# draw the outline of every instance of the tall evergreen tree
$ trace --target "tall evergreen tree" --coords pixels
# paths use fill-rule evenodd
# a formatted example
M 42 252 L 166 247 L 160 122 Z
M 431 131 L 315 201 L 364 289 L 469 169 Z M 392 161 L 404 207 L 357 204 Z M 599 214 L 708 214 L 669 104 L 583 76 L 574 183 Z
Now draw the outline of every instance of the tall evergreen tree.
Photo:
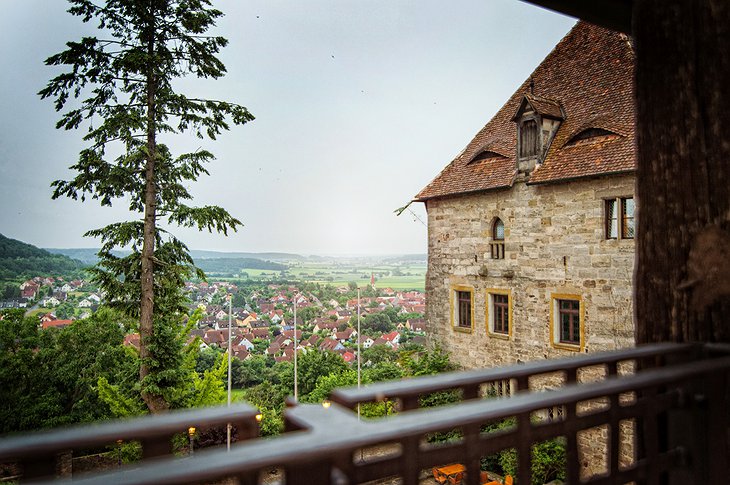
M 185 244 L 157 226 L 161 218 L 169 223 L 224 233 L 235 229 L 242 224 L 222 208 L 215 206 L 193 207 L 186 204 L 192 197 L 183 184 L 209 172 L 203 166 L 215 157 L 206 149 L 173 157 L 171 150 L 158 139 L 163 135 L 192 133 L 201 138 L 213 139 L 232 124 L 243 124 L 254 119 L 245 107 L 225 101 L 190 97 L 175 90 L 174 81 L 187 75 L 216 79 L 226 74 L 225 66 L 216 56 L 228 40 L 207 33 L 223 13 L 211 7 L 210 0 L 70 0 L 69 12 L 86 22 L 97 21 L 99 35 L 67 43 L 67 49 L 46 59 L 46 65 L 67 66 L 67 71 L 53 78 L 39 94 L 55 101 L 56 110 L 63 113 L 56 126 L 67 130 L 88 127 L 84 140 L 89 143 L 71 168 L 78 173 L 72 180 L 53 182 L 53 199 L 64 196 L 74 199 L 92 197 L 106 207 L 122 198 L 127 198 L 130 211 L 142 215 L 141 219 L 116 223 L 90 231 L 86 235 L 101 238 L 100 262 L 94 273 L 95 280 L 107 293 L 109 301 L 140 319 L 142 397 L 152 412 L 168 408 L 163 389 L 176 383 L 172 369 L 177 359 L 163 337 L 182 312 L 181 288 L 185 277 L 197 271 Z M 118 247 L 132 247 L 132 255 L 124 258 L 114 257 L 112 250 Z

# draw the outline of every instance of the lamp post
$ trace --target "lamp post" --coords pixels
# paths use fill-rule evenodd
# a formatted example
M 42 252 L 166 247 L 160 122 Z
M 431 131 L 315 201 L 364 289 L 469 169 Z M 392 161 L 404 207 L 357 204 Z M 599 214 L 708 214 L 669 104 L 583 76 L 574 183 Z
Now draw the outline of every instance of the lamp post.
M 358 285 L 357 294 L 357 385 L 359 389 L 361 386 L 361 333 L 360 318 L 361 314 L 360 305 L 360 289 Z M 360 403 L 358 403 L 357 408 L 358 415 L 358 419 L 360 419 Z
M 294 399 L 298 404 L 298 380 L 297 357 L 297 319 L 296 315 L 297 311 L 297 307 L 296 294 L 294 297 L 293 315 L 294 323 Z
M 196 430 L 196 428 L 191 426 L 188 430 L 190 455 L 191 453 L 191 456 L 194 452 L 194 437 Z
M 229 305 L 228 338 L 228 351 L 227 355 L 228 361 L 227 398 L 227 405 L 230 409 L 231 403 L 232 371 L 232 334 L 231 330 L 232 324 L 232 295 L 229 293 L 227 297 Z M 227 425 L 227 450 L 230 451 L 231 439 L 231 425 L 230 421 Z

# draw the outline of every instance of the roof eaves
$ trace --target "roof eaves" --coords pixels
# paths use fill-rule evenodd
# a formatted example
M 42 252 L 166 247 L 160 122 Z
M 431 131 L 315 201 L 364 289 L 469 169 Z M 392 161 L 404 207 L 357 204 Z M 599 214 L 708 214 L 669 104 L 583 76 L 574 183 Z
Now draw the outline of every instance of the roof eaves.
M 598 173 L 594 173 L 585 175 L 566 177 L 558 177 L 534 182 L 527 180 L 526 185 L 536 186 L 537 185 L 549 185 L 574 181 L 579 180 L 583 180 L 595 178 L 600 178 L 608 176 L 622 175 L 636 172 L 636 168 L 631 169 L 626 169 L 608 172 Z
M 486 188 L 478 189 L 460 192 L 451 192 L 439 195 L 430 196 L 422 197 L 415 197 L 411 202 L 425 202 L 429 200 L 440 199 L 465 195 L 471 195 L 476 193 L 485 192 L 489 192 L 507 189 L 512 188 L 517 174 L 516 170 L 509 184 L 507 184 Z

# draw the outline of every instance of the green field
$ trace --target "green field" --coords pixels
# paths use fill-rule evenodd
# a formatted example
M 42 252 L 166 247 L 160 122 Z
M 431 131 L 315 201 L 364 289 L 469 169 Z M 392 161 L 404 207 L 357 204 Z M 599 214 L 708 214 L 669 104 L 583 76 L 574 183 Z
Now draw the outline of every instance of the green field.
M 379 265 L 375 266 L 355 265 L 328 265 L 320 263 L 305 263 L 289 269 L 289 274 L 303 280 L 322 283 L 327 283 L 337 286 L 347 285 L 352 280 L 360 286 L 369 285 L 371 273 L 375 275 L 377 288 L 383 288 L 389 287 L 397 290 L 414 289 L 423 291 L 425 287 L 425 281 L 426 265 Z
M 364 286 L 370 283 L 371 274 L 375 275 L 377 288 L 391 288 L 395 290 L 407 290 L 411 289 L 425 291 L 426 264 L 379 264 L 375 265 L 357 264 L 346 264 L 335 262 L 321 263 L 303 262 L 294 264 L 290 267 L 286 274 L 288 278 L 337 286 L 343 286 L 353 281 L 360 286 Z M 243 268 L 239 271 L 247 273 L 249 278 L 262 280 L 281 276 L 279 271 Z M 212 273 L 210 277 L 216 277 Z

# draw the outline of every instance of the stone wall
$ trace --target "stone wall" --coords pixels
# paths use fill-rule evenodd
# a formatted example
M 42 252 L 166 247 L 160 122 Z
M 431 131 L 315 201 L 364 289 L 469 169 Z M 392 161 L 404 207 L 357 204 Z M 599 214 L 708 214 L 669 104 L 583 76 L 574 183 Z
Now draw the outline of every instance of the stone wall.
M 426 282 L 427 300 L 427 331 L 432 344 L 438 344 L 451 353 L 453 361 L 466 368 L 493 367 L 541 359 L 549 359 L 634 346 L 634 330 L 632 316 L 632 280 L 635 242 L 631 239 L 605 239 L 605 199 L 634 196 L 634 176 L 616 176 L 557 184 L 531 186 L 519 181 L 510 189 L 432 200 L 427 201 L 428 222 L 429 260 Z M 563 345 L 556 341 L 556 329 L 551 312 L 557 294 L 580 300 L 582 336 L 580 345 Z M 490 331 L 488 304 L 490 292 L 507 292 L 510 296 L 510 335 L 500 335 Z M 453 289 L 470 289 L 473 293 L 473 320 L 471 329 L 453 328 Z M 598 458 L 605 450 L 605 428 L 582 434 L 578 439 L 583 443 L 594 443 L 585 452 L 584 474 L 591 475 L 602 467 Z M 505 225 L 504 259 L 491 259 L 492 224 L 498 216 Z M 629 462 L 634 449 L 624 443 L 622 447 L 623 463 Z

